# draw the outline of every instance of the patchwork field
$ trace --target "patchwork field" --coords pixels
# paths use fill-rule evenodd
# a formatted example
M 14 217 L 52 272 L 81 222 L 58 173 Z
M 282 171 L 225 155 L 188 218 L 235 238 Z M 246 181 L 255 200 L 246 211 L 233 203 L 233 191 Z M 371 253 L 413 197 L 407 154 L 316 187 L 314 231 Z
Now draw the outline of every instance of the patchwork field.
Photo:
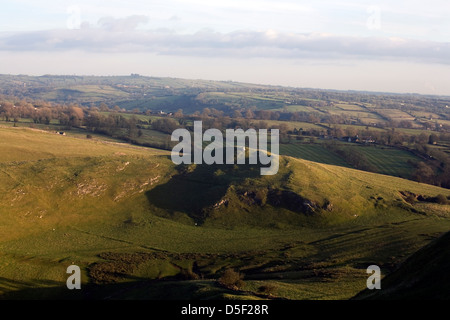
M 373 167 L 373 171 L 377 173 L 400 177 L 410 179 L 415 168 L 413 164 L 421 160 L 420 158 L 407 151 L 393 148 L 376 146 L 368 146 L 352 144 L 342 144 L 341 148 L 352 152 L 356 152 L 364 156 L 368 163 Z M 334 152 L 328 149 L 321 143 L 293 143 L 289 144 L 280 144 L 280 154 L 286 155 L 301 159 L 328 164 L 346 167 L 353 167 L 346 160 Z
M 351 166 L 346 162 L 346 161 L 331 151 L 330 151 L 319 144 L 295 144 L 280 144 L 280 154 L 285 155 L 291 156 L 297 158 L 317 162 L 347 167 Z
M 387 147 L 361 146 L 351 146 L 349 150 L 356 150 L 365 156 L 369 163 L 376 168 L 376 172 L 393 176 L 397 176 L 410 179 L 415 167 L 412 165 L 421 159 L 407 151 Z

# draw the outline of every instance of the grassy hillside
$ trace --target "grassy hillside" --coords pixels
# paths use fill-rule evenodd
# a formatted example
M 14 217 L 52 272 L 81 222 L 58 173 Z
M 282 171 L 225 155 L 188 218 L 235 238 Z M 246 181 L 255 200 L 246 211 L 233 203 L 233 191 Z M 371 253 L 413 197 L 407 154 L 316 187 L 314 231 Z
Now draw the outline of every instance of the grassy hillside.
M 348 299 L 365 288 L 366 266 L 376 263 L 387 273 L 413 253 L 450 228 L 449 205 L 439 205 L 429 200 L 440 194 L 450 197 L 450 190 L 392 177 L 286 157 L 281 158 L 280 172 L 274 176 L 260 176 L 258 166 L 174 166 L 167 154 L 161 151 L 105 141 L 64 136 L 23 128 L 0 128 L 0 249 L 0 298 L 101 298 L 134 299 L 232 297 L 282 297 L 292 299 Z M 74 293 L 65 288 L 66 269 L 71 263 L 82 267 L 83 290 Z M 237 290 L 221 287 L 216 281 L 229 267 L 240 271 L 244 277 L 244 284 Z
M 355 297 L 357 299 L 398 299 L 431 300 L 433 299 L 446 300 L 450 299 L 450 274 L 446 271 L 450 270 L 450 233 L 447 233 L 434 241 L 411 256 L 401 265 L 399 269 L 382 279 L 382 290 L 364 291 Z

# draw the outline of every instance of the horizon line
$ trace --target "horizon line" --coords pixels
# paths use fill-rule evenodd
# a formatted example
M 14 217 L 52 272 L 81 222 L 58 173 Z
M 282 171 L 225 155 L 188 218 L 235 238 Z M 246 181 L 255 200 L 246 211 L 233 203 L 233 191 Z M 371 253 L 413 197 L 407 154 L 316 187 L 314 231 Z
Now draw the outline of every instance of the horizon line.
M 292 86 L 277 84 L 272 84 L 248 82 L 233 80 L 220 80 L 197 78 L 198 79 L 168 76 L 144 75 L 139 73 L 121 74 L 114 75 L 76 74 L 53 74 L 49 73 L 40 75 L 22 74 L 0 73 L 0 76 L 14 76 L 39 77 L 44 77 L 48 76 L 57 77 L 99 77 L 97 78 L 131 77 L 135 76 L 149 78 L 161 78 L 191 81 L 207 81 L 211 82 L 234 83 L 249 85 L 263 86 L 266 87 L 281 88 L 299 90 L 306 90 L 329 91 L 347 93 L 363 93 L 377 95 L 405 95 L 414 96 L 433 97 L 450 98 L 450 95 L 442 94 L 428 94 L 413 92 L 378 91 L 367 89 L 363 90 L 353 89 L 341 89 L 325 88 L 303 87 Z

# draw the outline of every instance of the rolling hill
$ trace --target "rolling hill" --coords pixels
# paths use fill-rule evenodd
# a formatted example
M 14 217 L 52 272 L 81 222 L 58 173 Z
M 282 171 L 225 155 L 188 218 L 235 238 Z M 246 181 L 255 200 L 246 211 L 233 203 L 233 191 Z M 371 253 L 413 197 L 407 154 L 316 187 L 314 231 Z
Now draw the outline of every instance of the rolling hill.
M 24 128 L 1 128 L 0 135 L 0 299 L 52 298 L 175 299 L 194 297 L 201 298 L 260 297 L 266 288 L 273 288 L 263 296 L 293 299 L 349 299 L 365 288 L 365 267 L 377 263 L 387 275 L 413 253 L 450 228 L 449 206 L 432 202 L 437 195 L 450 196 L 450 190 L 393 177 L 282 156 L 279 174 L 272 176 L 259 176 L 259 167 L 251 165 L 203 166 L 174 166 L 167 152 L 95 139 L 84 139 Z M 81 267 L 84 290 L 80 294 L 65 289 L 66 267 L 75 263 Z M 244 274 L 244 284 L 238 291 L 221 287 L 216 280 L 230 267 Z

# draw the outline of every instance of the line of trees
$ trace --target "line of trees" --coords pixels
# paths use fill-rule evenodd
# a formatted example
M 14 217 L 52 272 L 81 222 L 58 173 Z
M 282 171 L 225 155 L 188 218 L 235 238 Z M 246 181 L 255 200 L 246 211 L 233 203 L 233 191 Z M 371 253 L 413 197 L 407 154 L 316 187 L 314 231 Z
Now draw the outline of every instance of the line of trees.
M 412 179 L 423 183 L 431 184 L 446 188 L 450 188 L 450 158 L 449 154 L 445 152 L 435 148 L 431 148 L 426 145 L 415 145 L 414 147 L 422 153 L 428 156 L 430 158 L 426 161 L 422 161 L 415 164 L 416 168 L 413 174 Z
M 37 124 L 49 124 L 53 120 L 59 120 L 59 123 L 68 127 L 80 126 L 82 124 L 86 111 L 86 109 L 77 105 L 67 105 L 69 106 L 54 104 L 44 101 L 29 102 L 25 100 L 12 101 L 3 99 L 0 99 L 0 119 L 7 121 L 12 121 L 17 122 L 21 119 L 32 119 L 33 122 Z

